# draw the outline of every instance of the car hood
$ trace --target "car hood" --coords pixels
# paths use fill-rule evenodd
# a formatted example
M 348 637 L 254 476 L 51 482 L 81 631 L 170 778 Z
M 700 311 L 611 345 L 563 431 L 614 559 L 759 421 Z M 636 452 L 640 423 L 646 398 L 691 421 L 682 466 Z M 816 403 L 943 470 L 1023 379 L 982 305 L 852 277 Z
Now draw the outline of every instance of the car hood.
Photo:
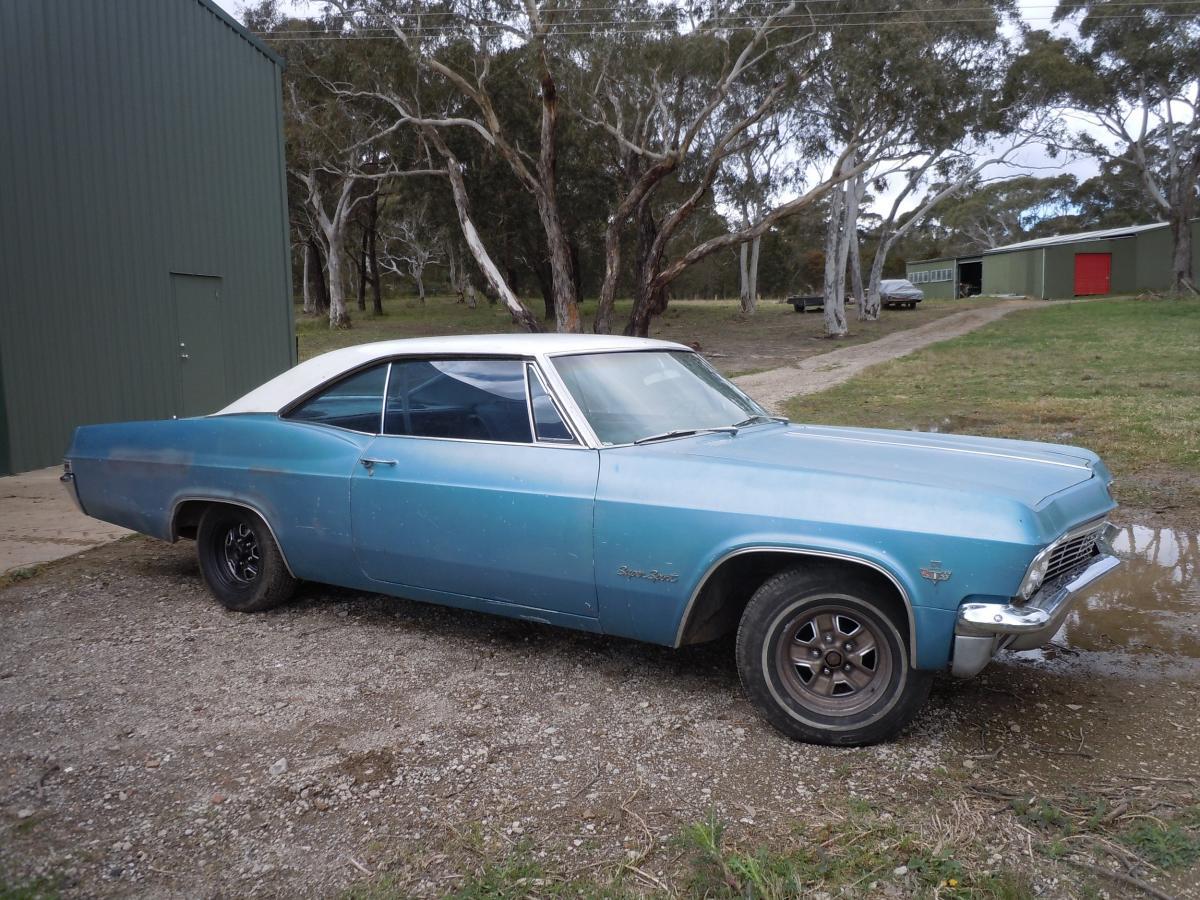
M 1093 452 L 1077 447 L 1000 439 L 886 430 L 803 425 L 767 425 L 744 429 L 735 436 L 712 434 L 670 443 L 687 454 L 765 467 L 896 482 L 1005 497 L 1035 507 L 1050 496 L 1097 476 L 1110 481 L 1109 473 Z

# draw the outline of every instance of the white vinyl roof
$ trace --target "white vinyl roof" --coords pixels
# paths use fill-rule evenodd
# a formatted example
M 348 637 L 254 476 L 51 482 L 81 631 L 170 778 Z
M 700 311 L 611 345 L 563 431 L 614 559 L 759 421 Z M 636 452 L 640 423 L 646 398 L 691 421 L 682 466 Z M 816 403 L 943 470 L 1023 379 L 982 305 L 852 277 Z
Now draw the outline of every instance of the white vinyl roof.
M 1167 227 L 1167 223 L 1160 222 L 1141 225 L 1087 232 L 1053 236 L 1029 240 L 1001 246 L 984 251 L 985 254 L 1031 249 L 1057 245 L 1129 237 L 1143 232 Z
M 541 334 L 511 333 L 418 338 L 361 344 L 328 352 L 301 363 L 250 392 L 219 411 L 215 415 L 247 413 L 277 412 L 329 380 L 377 360 L 406 355 L 424 356 L 433 355 L 495 355 L 525 357 L 543 357 L 557 354 L 659 349 L 691 350 L 683 345 L 666 341 L 603 335 L 579 334 Z

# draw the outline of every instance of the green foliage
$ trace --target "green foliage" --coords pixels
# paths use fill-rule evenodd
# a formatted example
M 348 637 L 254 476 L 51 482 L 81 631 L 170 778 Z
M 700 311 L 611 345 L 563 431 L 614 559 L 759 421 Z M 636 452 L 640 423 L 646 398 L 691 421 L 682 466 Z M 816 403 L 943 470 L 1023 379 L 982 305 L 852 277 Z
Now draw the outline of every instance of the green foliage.
M 32 579 L 45 570 L 45 564 L 38 564 L 32 566 L 17 568 L 0 575 L 0 588 L 8 587 L 15 584 Z
M 1074 829 L 1070 818 L 1057 806 L 1046 800 L 1035 800 L 1031 802 L 1024 798 L 1014 798 L 1010 805 L 1019 820 L 1026 824 L 1037 826 L 1043 828 L 1063 829 L 1069 832 Z
M 1058 142 L 1111 164 L 1110 175 L 1121 169 L 1136 172 L 1146 198 L 1134 208 L 1150 207 L 1176 227 L 1174 275 L 1177 290 L 1188 288 L 1192 279 L 1189 230 L 1186 223 L 1195 215 L 1200 198 L 1200 117 L 1177 115 L 1178 108 L 1193 109 L 1200 86 L 1200 0 L 1130 3 L 1119 0 L 1084 0 L 1078 3 L 1059 3 L 1053 21 L 1070 25 L 1058 37 L 1039 30 L 1026 35 L 1026 52 L 1014 66 L 1009 80 L 1029 86 L 1033 96 L 1045 106 L 1060 104 L 1086 111 L 1094 127 L 1061 134 Z
M 1176 821 L 1166 822 L 1143 820 L 1120 835 L 1121 840 L 1142 858 L 1163 869 L 1190 866 L 1200 860 L 1200 832 L 1196 828 L 1198 823 L 1194 812 Z
M 1031 882 L 1026 875 L 1005 870 L 974 875 L 948 853 L 928 853 L 917 846 L 917 842 L 898 825 L 878 819 L 869 805 L 851 800 L 845 818 L 820 830 L 814 838 L 789 851 L 775 851 L 760 847 L 747 852 L 727 846 L 724 826 L 712 812 L 704 821 L 684 827 L 676 841 L 689 855 L 690 864 L 682 890 L 686 896 L 751 900 L 769 900 L 804 896 L 819 890 L 871 893 L 879 884 L 891 882 L 908 895 L 1005 900 L 1024 900 L 1033 896 Z
M 564 877 L 550 872 L 534 855 L 530 847 L 521 845 L 504 861 L 486 863 L 481 869 L 466 876 L 458 887 L 445 895 L 450 900 L 522 900 L 532 896 L 565 900 L 626 900 L 638 895 L 626 888 L 620 871 L 607 881 L 585 876 Z M 412 895 L 396 879 L 388 874 L 355 885 L 341 894 L 341 900 L 403 900 Z
M 938 245 L 939 254 L 962 255 L 1055 232 L 1055 225 L 1061 225 L 1072 205 L 1072 191 L 1076 186 L 1075 177 L 1065 174 L 1051 177 L 1022 176 L 977 186 L 946 202 L 938 212 L 936 222 L 943 236 Z
M 0 876 L 0 900 L 57 900 L 60 896 L 60 883 L 57 879 L 41 878 L 12 882 Z

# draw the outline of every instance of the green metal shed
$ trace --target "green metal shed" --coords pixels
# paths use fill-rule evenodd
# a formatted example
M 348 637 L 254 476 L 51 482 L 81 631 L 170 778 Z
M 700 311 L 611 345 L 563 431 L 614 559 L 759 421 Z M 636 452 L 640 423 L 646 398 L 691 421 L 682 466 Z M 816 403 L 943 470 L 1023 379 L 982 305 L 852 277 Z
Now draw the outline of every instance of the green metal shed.
M 982 286 L 981 256 L 975 255 L 963 257 L 945 257 L 906 262 L 906 278 L 923 291 L 926 299 L 951 299 L 979 294 Z
M 1041 238 L 995 248 L 983 253 L 983 293 L 993 295 L 1021 295 L 1045 299 L 1060 299 L 1081 296 L 1124 294 L 1168 288 L 1171 282 L 1171 234 L 1166 222 Z M 1192 221 L 1193 265 L 1200 271 L 1200 221 Z
M 0 0 L 0 236 L 0 317 L 0 475 L 57 463 L 76 424 L 206 414 L 295 363 L 282 123 L 281 60 L 209 0 L 127 0 L 115 5 L 86 0 Z

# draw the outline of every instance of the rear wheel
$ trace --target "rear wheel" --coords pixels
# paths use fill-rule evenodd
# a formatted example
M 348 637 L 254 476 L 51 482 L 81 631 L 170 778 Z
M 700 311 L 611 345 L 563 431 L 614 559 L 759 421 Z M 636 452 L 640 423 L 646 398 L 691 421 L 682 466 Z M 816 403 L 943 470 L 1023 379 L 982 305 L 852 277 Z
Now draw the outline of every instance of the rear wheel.
M 197 547 L 201 573 L 206 585 L 215 598 L 230 610 L 245 612 L 264 611 L 286 602 L 294 592 L 297 582 L 289 573 L 277 544 L 262 519 L 251 511 L 239 507 L 212 505 L 202 516 L 197 534 Z
M 834 745 L 867 745 L 892 738 L 913 719 L 928 695 L 933 675 L 913 669 L 894 603 L 875 580 L 850 571 L 794 569 L 769 579 L 754 595 L 743 614 L 737 641 L 737 660 L 742 682 L 750 699 L 769 722 L 788 736 L 807 742 Z

